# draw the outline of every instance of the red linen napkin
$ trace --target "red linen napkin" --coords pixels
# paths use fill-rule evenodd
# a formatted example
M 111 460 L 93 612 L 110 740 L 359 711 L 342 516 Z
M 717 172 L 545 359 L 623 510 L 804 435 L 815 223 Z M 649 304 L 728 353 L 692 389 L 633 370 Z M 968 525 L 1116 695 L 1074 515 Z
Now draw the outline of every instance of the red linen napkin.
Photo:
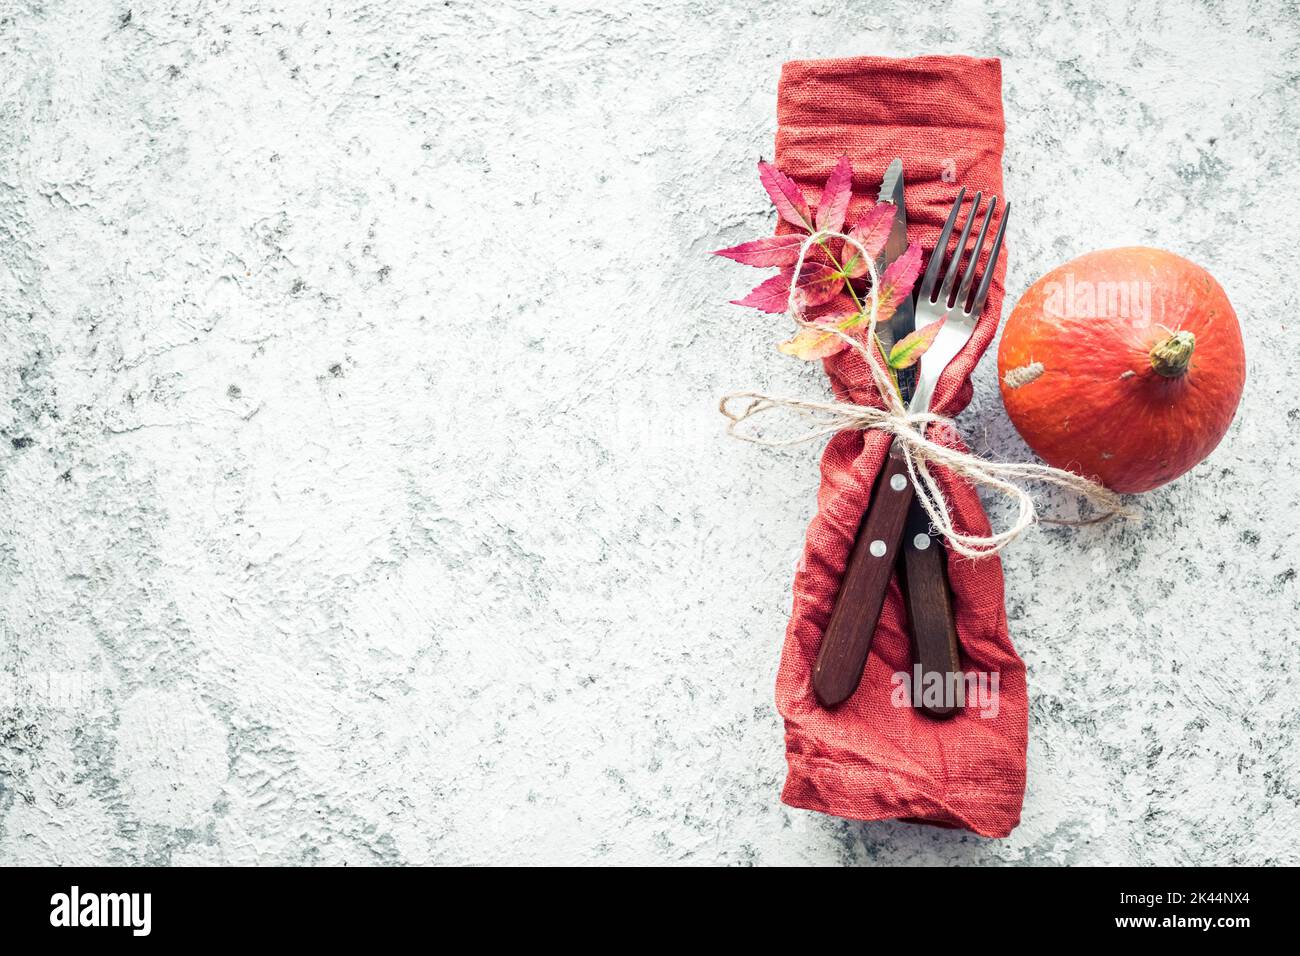
M 846 431 L 835 436 L 824 451 L 817 513 L 808 531 L 777 681 L 777 705 L 785 721 L 789 770 L 782 798 L 789 805 L 862 820 L 899 818 L 968 829 L 985 836 L 1006 837 L 1019 821 L 1024 789 L 1027 711 L 1024 667 L 1008 636 L 1000 560 L 993 556 L 975 561 L 950 555 L 948 565 L 964 671 L 997 677 L 997 694 L 968 705 L 949 721 L 935 721 L 898 702 L 893 675 L 912 670 L 905 607 L 895 578 L 891 585 L 861 684 L 851 699 L 831 711 L 818 705 L 809 678 L 854 539 L 887 448 L 887 435 L 876 431 Z M 813 203 L 839 155 L 847 154 L 853 163 L 855 204 L 850 223 L 875 199 L 881 174 L 895 155 L 904 160 L 909 238 L 922 244 L 927 261 L 959 186 L 1004 198 L 1001 167 L 1004 131 L 999 60 L 927 55 L 913 59 L 859 58 L 789 62 L 783 68 L 779 85 L 776 165 L 799 184 Z M 1004 256 L 996 271 L 983 316 L 970 342 L 940 378 L 931 409 L 955 417 L 971 400 L 969 376 L 997 330 L 1003 298 Z M 838 397 L 881 404 L 857 351 L 844 351 L 824 362 Z M 941 471 L 937 475 L 960 531 L 984 535 L 991 530 L 975 490 L 965 481 Z

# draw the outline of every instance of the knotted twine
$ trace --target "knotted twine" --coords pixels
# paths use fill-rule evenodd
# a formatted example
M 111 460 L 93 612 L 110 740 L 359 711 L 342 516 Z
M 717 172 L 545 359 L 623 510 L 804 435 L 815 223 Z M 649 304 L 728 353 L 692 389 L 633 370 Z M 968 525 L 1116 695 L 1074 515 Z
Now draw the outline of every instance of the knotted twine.
M 931 522 L 932 530 L 945 537 L 951 550 L 971 559 L 996 554 L 1037 523 L 1080 526 L 1132 515 L 1116 493 L 1095 482 L 1067 471 L 1042 464 L 993 461 L 931 440 L 925 432 L 932 423 L 956 432 L 952 419 L 930 412 L 910 412 L 884 369 L 875 343 L 879 301 L 879 276 L 873 258 L 856 238 L 837 231 L 815 230 L 802 242 L 790 283 L 785 313 L 799 327 L 835 334 L 861 355 L 885 407 L 826 400 L 778 397 L 752 391 L 734 392 L 721 397 L 718 410 L 729 420 L 726 432 L 736 438 L 767 447 L 785 447 L 819 439 L 846 429 L 877 430 L 888 433 L 900 445 L 913 488 Z M 840 239 L 850 244 L 866 264 L 870 279 L 869 298 L 865 335 L 857 337 L 839 328 L 834 320 L 823 324 L 804 318 L 798 281 L 808 250 L 828 239 Z M 1009 498 L 1018 505 L 1016 519 L 1009 528 L 984 536 L 959 532 L 931 469 L 932 465 L 943 466 L 971 483 Z M 1083 520 L 1039 517 L 1032 496 L 1015 481 L 1032 479 L 1067 489 L 1101 509 L 1097 515 Z M 793 438 L 775 439 L 737 430 L 745 420 L 775 409 L 790 409 L 812 424 L 812 430 Z M 731 401 L 749 399 L 749 403 L 739 414 L 728 408 Z

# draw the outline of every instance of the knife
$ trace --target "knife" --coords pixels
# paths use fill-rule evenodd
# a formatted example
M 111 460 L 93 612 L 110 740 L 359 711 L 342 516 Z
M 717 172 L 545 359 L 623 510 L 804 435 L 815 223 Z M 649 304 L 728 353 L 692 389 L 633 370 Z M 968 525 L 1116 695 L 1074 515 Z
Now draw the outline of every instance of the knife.
M 913 657 L 922 667 L 922 675 L 937 671 L 945 677 L 959 669 L 956 632 L 943 553 L 929 535 L 929 517 L 914 498 L 906 518 L 903 574 L 899 575 L 910 615 Z M 860 676 L 870 650 L 874 633 L 861 640 L 861 629 L 877 625 L 875 615 L 864 614 L 862 604 L 841 592 L 828 622 L 813 674 L 813 691 L 824 704 L 843 695 L 845 689 L 832 687 L 835 674 L 850 673 Z M 876 200 L 893 204 L 897 211 L 882 255 L 885 266 L 907 249 L 907 224 L 903 165 L 900 157 L 888 164 Z M 867 559 L 866 544 L 870 537 L 860 527 L 841 586 L 844 591 L 874 588 L 869 579 L 874 564 L 875 574 L 891 574 L 892 564 L 883 568 Z M 891 320 L 876 330 L 886 351 L 915 329 L 915 306 L 911 296 L 900 302 Z M 903 402 L 909 401 L 914 390 L 916 369 L 900 370 L 898 378 Z M 954 707 L 926 707 L 919 699 L 913 704 L 926 715 L 938 718 L 951 716 Z M 888 581 L 878 581 L 880 595 Z M 861 519 L 865 524 L 870 508 Z
M 901 158 L 895 158 L 888 166 L 883 176 L 877 199 L 877 203 L 888 203 L 896 207 L 896 212 L 889 236 L 884 247 L 883 265 L 887 266 L 907 249 L 907 220 L 904 196 L 904 172 Z M 915 329 L 915 308 L 913 299 L 909 296 L 899 303 L 894 314 L 888 322 L 876 330 L 887 350 Z M 904 402 L 910 397 L 910 392 L 904 395 Z M 913 382 L 915 376 L 909 376 Z
M 834 706 L 850 696 L 860 681 L 867 660 L 895 561 L 884 562 L 870 554 L 870 546 L 876 536 L 865 532 L 864 527 L 872 511 L 870 504 L 863 514 L 832 611 L 824 632 L 812 674 L 812 688 L 817 699 L 823 706 Z M 889 202 L 896 207 L 895 217 L 881 257 L 886 265 L 907 248 L 903 166 L 901 158 L 896 158 L 887 166 L 877 197 L 878 202 Z M 876 330 L 886 352 L 896 343 L 900 329 L 904 336 L 915 324 L 915 308 L 911 297 L 904 297 L 890 321 Z M 868 501 L 874 501 L 882 492 L 888 469 L 883 466 Z M 894 530 L 900 534 L 904 514 L 898 514 L 899 524 Z

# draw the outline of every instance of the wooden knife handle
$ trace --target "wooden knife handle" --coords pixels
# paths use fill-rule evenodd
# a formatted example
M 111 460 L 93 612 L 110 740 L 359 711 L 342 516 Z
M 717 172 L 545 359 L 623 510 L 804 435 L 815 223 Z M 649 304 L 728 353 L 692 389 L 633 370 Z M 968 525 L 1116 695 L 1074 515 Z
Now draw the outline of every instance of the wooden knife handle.
M 930 520 L 919 501 L 913 498 L 909 511 L 902 544 L 905 598 L 908 610 L 914 662 L 921 667 L 920 688 L 931 687 L 936 673 L 944 691 L 944 701 L 937 706 L 915 699 L 913 703 L 918 710 L 931 718 L 940 719 L 951 717 L 958 709 L 948 695 L 953 686 L 949 675 L 961 674 L 958 639 L 947 574 L 947 561 L 940 537 L 929 535 Z
M 856 538 L 831 616 L 822 639 L 812 678 L 812 687 L 817 700 L 825 707 L 833 707 L 850 698 L 860 682 L 891 577 L 898 559 L 898 551 L 909 506 L 914 494 L 900 446 L 895 443 L 891 448 L 876 484 Z

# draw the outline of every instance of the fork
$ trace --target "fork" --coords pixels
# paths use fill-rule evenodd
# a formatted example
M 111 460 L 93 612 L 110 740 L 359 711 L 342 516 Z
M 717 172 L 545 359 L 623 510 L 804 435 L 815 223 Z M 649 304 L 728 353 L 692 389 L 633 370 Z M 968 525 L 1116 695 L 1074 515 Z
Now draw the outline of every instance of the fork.
M 851 697 L 860 682 L 898 554 L 911 500 L 915 495 L 902 446 L 893 440 L 861 524 L 815 663 L 811 684 L 818 702 L 832 708 Z M 998 202 L 996 195 L 990 198 L 973 250 L 954 296 L 953 291 L 972 227 L 984 195 L 977 191 L 940 285 L 936 288 L 951 236 L 965 198 L 964 186 L 958 193 L 926 268 L 916 308 L 917 329 L 943 321 L 932 344 L 921 357 L 919 374 L 908 409 L 913 414 L 926 414 L 941 374 L 969 341 L 985 304 L 1002 245 L 1010 205 L 1005 206 L 981 277 L 971 297 L 982 249 Z M 922 668 L 953 673 L 959 668 L 955 633 L 945 642 L 932 642 L 917 649 Z M 913 544 L 923 549 L 917 536 Z

